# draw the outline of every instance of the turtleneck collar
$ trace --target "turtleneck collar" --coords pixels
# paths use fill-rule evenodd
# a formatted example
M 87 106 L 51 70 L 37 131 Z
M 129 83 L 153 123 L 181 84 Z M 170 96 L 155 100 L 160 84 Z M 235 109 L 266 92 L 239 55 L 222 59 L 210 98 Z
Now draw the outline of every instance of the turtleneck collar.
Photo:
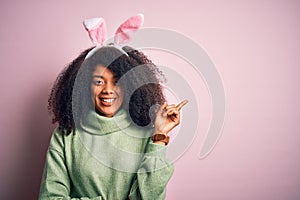
M 102 116 L 95 112 L 95 110 L 90 110 L 88 113 L 86 118 L 81 120 L 79 127 L 81 129 L 86 132 L 90 134 L 97 135 L 103 135 L 111 133 L 122 130 L 127 127 L 131 124 L 131 120 L 129 118 L 127 113 L 124 109 L 120 109 L 114 116 L 110 118 L 108 117 Z

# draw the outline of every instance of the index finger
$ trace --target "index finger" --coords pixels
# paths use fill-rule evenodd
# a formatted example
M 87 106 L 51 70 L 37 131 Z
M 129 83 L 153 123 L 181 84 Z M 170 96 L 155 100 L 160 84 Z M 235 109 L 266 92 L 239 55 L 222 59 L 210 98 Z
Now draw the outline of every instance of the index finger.
M 182 107 L 188 103 L 188 100 L 186 99 L 184 100 L 177 105 L 176 107 L 178 110 L 179 111 Z

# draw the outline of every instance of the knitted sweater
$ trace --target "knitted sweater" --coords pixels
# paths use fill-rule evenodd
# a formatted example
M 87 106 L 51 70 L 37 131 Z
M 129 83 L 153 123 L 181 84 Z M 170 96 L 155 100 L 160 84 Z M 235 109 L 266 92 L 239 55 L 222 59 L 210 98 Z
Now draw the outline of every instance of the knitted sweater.
M 46 158 L 46 162 L 40 192 L 40 200 L 52 199 L 69 200 L 102 200 L 149 199 L 154 200 L 165 199 L 166 191 L 166 186 L 173 172 L 173 165 L 166 159 L 165 154 L 166 147 L 158 144 L 154 144 L 149 138 L 153 134 L 152 129 L 144 129 L 137 126 L 131 121 L 124 110 L 120 110 L 114 117 L 109 118 L 98 115 L 94 111 L 89 113 L 86 119 L 81 121 L 76 130 L 76 134 L 64 135 L 56 128 L 52 136 Z

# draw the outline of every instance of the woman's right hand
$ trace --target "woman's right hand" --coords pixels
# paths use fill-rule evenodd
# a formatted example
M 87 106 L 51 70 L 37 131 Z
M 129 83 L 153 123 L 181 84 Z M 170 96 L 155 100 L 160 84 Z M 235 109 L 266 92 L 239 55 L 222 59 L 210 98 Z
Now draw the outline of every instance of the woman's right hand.
M 154 124 L 154 134 L 161 134 L 166 135 L 175 127 L 180 124 L 180 111 L 183 106 L 188 103 L 188 100 L 185 100 L 183 101 L 177 105 L 173 104 L 169 105 L 165 102 L 163 104 L 157 112 Z

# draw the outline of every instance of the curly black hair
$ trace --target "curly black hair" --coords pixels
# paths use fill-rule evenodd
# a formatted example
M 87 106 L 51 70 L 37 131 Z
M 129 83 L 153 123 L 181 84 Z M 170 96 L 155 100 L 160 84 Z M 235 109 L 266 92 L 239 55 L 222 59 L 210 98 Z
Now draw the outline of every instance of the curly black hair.
M 91 98 L 90 86 L 92 75 L 97 65 L 101 65 L 105 66 L 113 72 L 119 79 L 118 83 L 123 88 L 124 98 L 122 106 L 129 114 L 133 122 L 139 126 L 145 127 L 151 125 L 157 109 L 154 105 L 161 105 L 165 100 L 161 83 L 165 82 L 165 77 L 158 67 L 140 51 L 128 46 L 123 47 L 122 51 L 114 46 L 105 46 L 100 48 L 89 48 L 85 50 L 62 71 L 57 78 L 51 90 L 48 101 L 48 108 L 52 115 L 52 124 L 57 122 L 62 133 L 68 135 L 73 132 L 75 135 L 75 127 L 76 121 L 85 116 L 88 110 L 95 108 Z M 93 52 L 91 56 L 87 55 L 92 50 Z

